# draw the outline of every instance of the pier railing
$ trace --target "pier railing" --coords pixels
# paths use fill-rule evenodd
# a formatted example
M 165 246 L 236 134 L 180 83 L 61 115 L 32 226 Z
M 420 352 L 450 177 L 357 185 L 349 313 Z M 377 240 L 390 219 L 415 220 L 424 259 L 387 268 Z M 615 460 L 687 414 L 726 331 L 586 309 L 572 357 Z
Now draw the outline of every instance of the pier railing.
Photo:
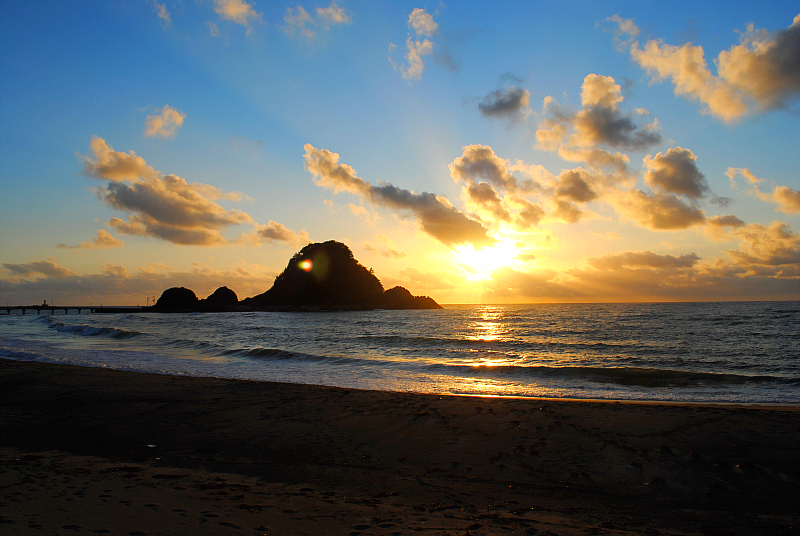
M 49 312 L 54 315 L 56 311 L 63 311 L 63 314 L 69 314 L 70 311 L 75 311 L 79 314 L 85 311 L 92 313 L 120 313 L 143 312 L 149 312 L 153 311 L 153 307 L 130 306 L 98 306 L 72 305 L 68 306 L 54 305 L 24 305 L 10 306 L 0 306 L 0 310 L 4 311 L 8 314 L 12 314 L 13 311 L 20 311 L 24 315 L 29 311 L 36 311 L 38 316 L 42 311 Z

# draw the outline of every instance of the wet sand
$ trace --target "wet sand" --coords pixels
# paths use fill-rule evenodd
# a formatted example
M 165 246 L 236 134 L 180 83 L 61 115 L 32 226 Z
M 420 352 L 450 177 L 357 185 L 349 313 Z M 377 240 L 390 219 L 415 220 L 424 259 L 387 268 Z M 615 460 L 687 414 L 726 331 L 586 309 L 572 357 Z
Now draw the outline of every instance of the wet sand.
M 212 534 L 485 535 L 508 534 L 557 535 L 611 534 L 790 535 L 800 531 L 800 408 L 792 407 L 684 405 L 456 397 L 382 392 L 287 384 L 163 376 L 0 359 L 0 531 L 4 534 Z

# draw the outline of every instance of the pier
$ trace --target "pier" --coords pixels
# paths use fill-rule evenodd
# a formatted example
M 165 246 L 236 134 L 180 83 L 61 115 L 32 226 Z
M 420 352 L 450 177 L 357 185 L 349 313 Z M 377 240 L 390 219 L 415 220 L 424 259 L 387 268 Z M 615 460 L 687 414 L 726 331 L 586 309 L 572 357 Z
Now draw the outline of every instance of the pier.
M 78 315 L 85 311 L 96 314 L 109 313 L 127 313 L 150 312 L 154 311 L 152 307 L 131 306 L 89 306 L 81 305 L 72 306 L 38 305 L 25 305 L 10 306 L 0 306 L 0 310 L 4 311 L 10 315 L 14 311 L 21 311 L 23 316 L 29 311 L 35 311 L 38 316 L 42 311 L 49 312 L 54 315 L 56 311 L 62 311 L 65 315 L 72 311 L 76 311 Z

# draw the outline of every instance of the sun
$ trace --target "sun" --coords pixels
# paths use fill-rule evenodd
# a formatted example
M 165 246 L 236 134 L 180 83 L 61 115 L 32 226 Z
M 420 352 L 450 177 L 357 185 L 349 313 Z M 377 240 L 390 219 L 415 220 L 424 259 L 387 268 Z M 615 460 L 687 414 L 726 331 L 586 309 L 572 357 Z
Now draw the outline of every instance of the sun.
M 517 258 L 520 251 L 515 241 L 509 238 L 505 238 L 498 241 L 495 245 L 476 250 L 471 244 L 456 247 L 454 254 L 454 263 L 465 271 L 467 279 L 473 281 L 487 280 L 491 278 L 491 273 L 500 268 L 507 267 L 518 268 L 524 263 Z

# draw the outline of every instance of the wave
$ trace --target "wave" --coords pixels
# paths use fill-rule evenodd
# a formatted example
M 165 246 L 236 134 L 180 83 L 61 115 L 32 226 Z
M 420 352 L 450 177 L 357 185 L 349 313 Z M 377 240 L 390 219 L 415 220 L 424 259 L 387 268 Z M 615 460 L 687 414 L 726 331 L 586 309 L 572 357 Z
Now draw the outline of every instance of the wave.
M 48 328 L 64 333 L 93 337 L 102 336 L 117 339 L 123 339 L 142 335 L 142 333 L 137 331 L 131 331 L 119 328 L 96 326 L 85 324 L 69 324 L 54 320 L 49 316 L 47 317 L 40 317 L 42 322 L 46 323 Z
M 387 364 L 381 361 L 342 356 L 330 356 L 311 354 L 274 348 L 253 348 L 249 349 L 233 349 L 222 351 L 223 355 L 242 357 L 256 360 L 273 361 L 287 361 L 291 360 L 301 362 L 306 362 L 332 364 L 341 364 L 354 366 L 363 365 L 383 365 Z
M 498 366 L 480 365 L 474 366 L 437 364 L 429 365 L 431 369 L 441 373 L 466 376 L 496 376 L 526 378 L 561 378 L 606 383 L 615 383 L 620 385 L 650 387 L 687 387 L 709 385 L 739 385 L 747 383 L 770 383 L 794 385 L 800 385 L 800 378 L 789 378 L 777 376 L 685 371 L 670 369 L 631 367 L 560 367 L 503 365 Z

